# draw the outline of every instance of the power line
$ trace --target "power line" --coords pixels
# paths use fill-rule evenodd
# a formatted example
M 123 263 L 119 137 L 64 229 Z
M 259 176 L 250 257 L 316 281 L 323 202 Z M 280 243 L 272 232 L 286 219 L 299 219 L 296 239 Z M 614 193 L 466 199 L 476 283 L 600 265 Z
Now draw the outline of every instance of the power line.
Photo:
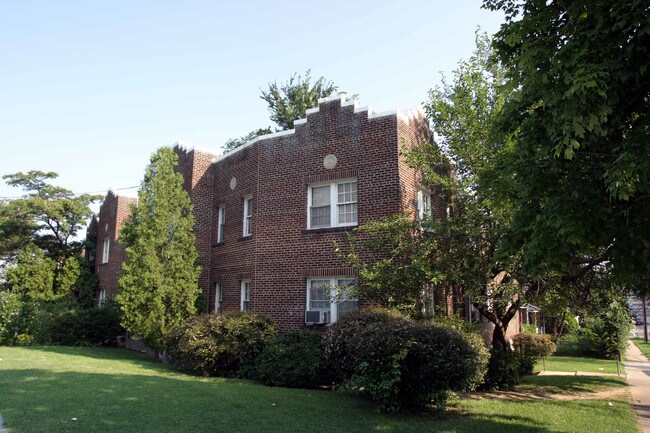
M 134 186 L 118 188 L 110 188 L 102 190 L 97 191 L 85 192 L 73 192 L 72 194 L 76 196 L 79 196 L 85 194 L 98 194 L 103 193 L 110 190 L 111 191 L 119 191 L 132 189 L 137 188 L 140 186 L 138 185 Z M 11 200 L 20 199 L 24 197 L 25 196 L 0 196 L 0 200 Z

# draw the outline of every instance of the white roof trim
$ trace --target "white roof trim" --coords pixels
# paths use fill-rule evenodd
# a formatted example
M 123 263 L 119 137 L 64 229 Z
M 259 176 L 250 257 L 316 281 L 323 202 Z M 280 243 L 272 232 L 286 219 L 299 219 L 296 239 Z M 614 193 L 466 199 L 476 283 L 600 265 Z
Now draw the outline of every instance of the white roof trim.
M 187 142 L 180 140 L 179 140 L 174 143 L 173 147 L 177 148 L 185 152 L 186 153 L 190 153 L 195 151 L 205 153 L 216 156 L 218 154 L 217 153 L 211 150 L 199 147 L 194 146 L 190 146 Z
M 418 107 L 403 112 L 395 110 L 392 110 L 376 113 L 368 106 L 360 106 L 358 99 L 347 99 L 347 93 L 338 93 L 318 100 L 318 104 L 340 101 L 341 107 L 353 106 L 355 114 L 367 112 L 367 118 L 370 120 L 390 116 L 396 116 L 407 123 L 417 117 L 424 116 L 424 112 Z M 224 159 L 252 145 L 257 142 L 278 137 L 291 135 L 295 133 L 295 126 L 304 125 L 308 123 L 308 116 L 319 112 L 319 107 L 314 107 L 306 110 L 306 117 L 294 121 L 294 129 L 277 132 L 259 136 L 229 152 L 218 156 L 213 159 L 213 163 Z

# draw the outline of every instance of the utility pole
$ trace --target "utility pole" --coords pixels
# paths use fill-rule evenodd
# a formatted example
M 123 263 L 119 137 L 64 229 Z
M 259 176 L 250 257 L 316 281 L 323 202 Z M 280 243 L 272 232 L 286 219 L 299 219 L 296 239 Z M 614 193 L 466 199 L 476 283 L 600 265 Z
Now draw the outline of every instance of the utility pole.
M 645 294 L 642 298 L 643 318 L 644 336 L 644 340 L 647 344 L 648 340 L 648 331 L 646 311 L 646 299 Z

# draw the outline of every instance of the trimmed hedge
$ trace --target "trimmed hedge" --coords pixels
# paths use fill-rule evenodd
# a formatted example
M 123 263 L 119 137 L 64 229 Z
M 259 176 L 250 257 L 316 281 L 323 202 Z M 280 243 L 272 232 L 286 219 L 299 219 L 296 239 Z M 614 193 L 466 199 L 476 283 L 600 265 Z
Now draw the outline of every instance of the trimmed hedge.
M 328 356 L 344 389 L 356 391 L 378 403 L 382 411 L 397 411 L 432 403 L 443 410 L 449 391 L 473 390 L 482 380 L 487 365 L 488 353 L 480 339 L 469 338 L 457 331 L 444 328 L 431 323 L 415 322 L 392 312 L 377 309 L 348 314 L 332 327 L 327 348 Z
M 171 362 L 182 369 L 209 376 L 239 376 L 246 377 L 250 376 L 256 360 L 266 346 L 277 333 L 275 324 L 267 317 L 247 312 L 229 312 L 221 314 L 205 314 L 188 319 L 184 324 L 173 330 L 167 341 L 167 354 Z
M 312 388 L 329 383 L 328 376 L 327 361 L 325 355 L 325 346 L 323 336 L 312 331 L 306 330 L 290 332 L 276 337 L 268 343 L 257 360 L 255 370 L 254 378 L 265 385 L 295 388 Z
M 535 362 L 538 358 L 550 356 L 556 351 L 556 347 L 549 336 L 540 335 L 528 333 L 520 333 L 513 338 L 513 343 L 515 351 L 520 355 L 520 374 L 532 374 Z

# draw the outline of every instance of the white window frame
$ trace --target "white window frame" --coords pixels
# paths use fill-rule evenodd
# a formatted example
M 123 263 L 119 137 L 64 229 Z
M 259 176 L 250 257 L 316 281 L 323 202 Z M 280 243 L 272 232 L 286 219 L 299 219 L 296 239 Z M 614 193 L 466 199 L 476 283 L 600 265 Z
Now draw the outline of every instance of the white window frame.
M 253 212 L 253 195 L 248 195 L 243 197 L 243 230 L 242 232 L 244 237 L 251 236 L 252 232 L 252 226 L 253 220 L 252 222 Z
M 417 216 L 418 220 L 423 220 L 426 218 L 432 218 L 431 195 L 431 191 L 423 188 L 418 188 L 417 195 Z
M 342 227 L 350 227 L 357 226 L 359 218 L 358 195 L 358 182 L 356 178 L 349 178 L 328 182 L 321 182 L 308 185 L 307 210 L 307 229 L 316 229 Z M 326 226 L 324 225 L 312 226 L 312 204 L 313 188 L 329 186 L 330 202 L 329 200 L 330 212 L 330 224 Z M 348 202 L 338 202 L 338 186 L 346 183 L 354 183 L 356 191 L 356 200 Z M 339 206 L 352 204 L 356 205 L 356 219 L 354 222 L 342 223 L 339 222 Z
M 317 310 L 322 311 L 330 311 L 330 323 L 334 323 L 338 321 L 339 317 L 339 304 L 342 302 L 357 302 L 357 310 L 358 308 L 358 299 L 345 297 L 343 300 L 338 299 L 337 287 L 344 285 L 350 286 L 355 284 L 355 278 L 351 276 L 336 276 L 332 277 L 311 277 L 307 279 L 306 296 L 307 301 L 306 304 L 306 309 L 309 311 L 313 311 Z M 313 281 L 328 281 L 327 283 L 332 289 L 330 295 L 330 299 L 329 308 L 311 308 L 311 290 Z M 347 283 L 341 284 L 342 281 L 348 281 Z
M 218 208 L 218 212 L 217 243 L 223 243 L 225 239 L 225 205 L 220 205 Z
M 251 283 L 251 279 L 243 279 L 240 284 L 241 290 L 240 311 L 250 311 L 250 301 Z
M 215 283 L 215 298 L 214 309 L 215 313 L 221 313 L 222 309 L 223 295 L 223 288 L 221 283 Z
M 106 237 L 103 241 L 103 248 L 102 263 L 104 264 L 109 262 L 110 254 L 110 239 Z
M 106 290 L 104 289 L 100 289 L 98 299 L 98 305 L 101 306 L 105 302 L 107 297 Z

